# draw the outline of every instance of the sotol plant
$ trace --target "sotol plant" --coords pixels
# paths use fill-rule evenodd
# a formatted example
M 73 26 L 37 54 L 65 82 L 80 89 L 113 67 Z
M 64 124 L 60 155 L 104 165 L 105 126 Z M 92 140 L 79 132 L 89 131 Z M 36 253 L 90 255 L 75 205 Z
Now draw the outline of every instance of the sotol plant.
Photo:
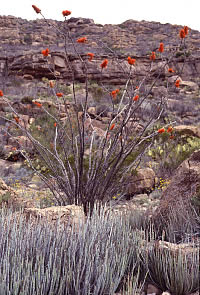
M 173 243 L 170 248 L 170 244 L 165 246 L 163 242 L 155 241 L 150 247 L 150 243 L 145 250 L 143 256 L 143 263 L 144 268 L 148 269 L 148 280 L 155 284 L 160 289 L 164 291 L 168 290 L 171 294 L 180 295 L 185 295 L 193 293 L 199 289 L 199 247 L 193 243 L 190 244 L 190 247 L 180 248 L 175 249 Z
M 28 295 L 45 295 L 49 294 L 66 295 L 87 295 L 91 294 L 106 295 L 104 294 L 113 295 L 124 279 L 127 269 L 130 277 L 137 271 L 140 237 L 137 233 L 131 231 L 129 223 L 120 216 L 95 206 L 92 216 L 84 223 L 74 226 L 62 225 L 59 221 L 54 227 L 39 219 L 35 222 L 27 221 L 24 217 L 23 212 L 14 213 L 10 211 L 0 210 L 0 242 L 1 246 L 0 257 L 0 294 L 9 295 L 25 294 Z M 131 288 L 135 289 L 139 287 L 137 277 Z M 131 261 L 131 267 L 129 267 Z

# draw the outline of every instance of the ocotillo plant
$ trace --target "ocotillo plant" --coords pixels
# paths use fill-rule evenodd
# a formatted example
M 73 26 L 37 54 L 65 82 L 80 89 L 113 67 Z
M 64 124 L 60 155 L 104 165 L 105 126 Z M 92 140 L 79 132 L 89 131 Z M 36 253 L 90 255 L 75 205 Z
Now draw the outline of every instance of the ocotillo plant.
M 88 37 L 82 36 L 76 39 L 71 35 L 67 19 L 71 12 L 65 9 L 62 13 L 64 18 L 63 28 L 54 26 L 53 29 L 57 30 L 63 37 L 65 45 L 63 49 L 66 61 L 70 69 L 73 97 L 73 110 L 69 110 L 69 104 L 65 94 L 59 90 L 59 77 L 55 75 L 50 66 L 51 60 L 51 50 L 47 48 L 42 50 L 41 54 L 48 65 L 54 81 L 50 81 L 49 86 L 55 98 L 56 113 L 51 113 L 41 102 L 35 99 L 34 103 L 52 122 L 52 130 L 48 131 L 53 133 L 53 143 L 47 142 L 43 144 L 27 127 L 21 116 L 12 106 L 11 102 L 1 90 L 1 95 L 13 111 L 13 119 L 4 118 L 19 128 L 22 132 L 32 143 L 38 155 L 49 169 L 48 176 L 35 170 L 33 162 L 23 146 L 18 150 L 26 159 L 31 167 L 38 173 L 52 191 L 58 205 L 74 204 L 83 204 L 86 215 L 90 206 L 92 210 L 95 201 L 103 202 L 110 199 L 117 194 L 126 194 L 130 174 L 137 168 L 141 158 L 153 142 L 154 138 L 165 132 L 171 136 L 173 121 L 157 130 L 153 127 L 157 124 L 163 113 L 168 97 L 169 82 L 167 82 L 166 93 L 162 95 L 154 106 L 149 99 L 151 91 L 157 84 L 162 76 L 163 72 L 175 72 L 171 65 L 174 60 L 175 53 L 164 55 L 164 43 L 160 43 L 156 52 L 151 52 L 149 67 L 144 78 L 138 77 L 136 85 L 137 69 L 137 59 L 130 56 L 124 58 L 123 62 L 119 62 L 115 52 L 109 48 L 109 58 L 104 59 L 96 66 L 102 77 L 104 73 L 112 63 L 117 64 L 127 77 L 124 85 L 114 89 L 102 83 L 102 78 L 99 82 L 101 89 L 109 98 L 110 107 L 112 111 L 106 128 L 99 133 L 88 111 L 89 103 L 88 99 L 90 77 L 88 72 L 89 64 L 95 62 L 95 54 L 91 52 L 79 53 L 78 49 L 80 45 L 84 48 L 88 41 Z M 83 73 L 83 87 L 85 94 L 81 102 L 81 112 L 79 112 L 79 103 L 77 99 L 75 83 L 75 69 L 71 61 L 67 46 L 68 42 L 72 45 L 75 55 L 80 62 Z M 180 31 L 181 46 L 188 32 L 188 27 Z M 42 15 L 45 21 L 51 26 L 37 6 L 33 5 L 35 12 Z M 174 90 L 180 86 L 180 82 L 177 71 L 177 78 L 174 83 Z M 64 107 L 66 117 L 64 123 L 61 119 L 61 111 Z M 142 125 L 139 118 L 143 109 L 145 119 Z M 156 59 L 158 55 L 160 59 L 160 66 L 156 66 Z M 146 82 L 151 80 L 151 86 L 146 90 Z M 101 41 L 101 46 L 105 45 Z

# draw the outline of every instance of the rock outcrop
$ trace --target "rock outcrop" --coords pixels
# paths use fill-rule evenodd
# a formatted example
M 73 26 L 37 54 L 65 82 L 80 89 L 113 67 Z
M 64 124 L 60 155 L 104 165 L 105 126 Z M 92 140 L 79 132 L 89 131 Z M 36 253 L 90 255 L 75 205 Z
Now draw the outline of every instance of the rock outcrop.
M 152 189 L 155 185 L 155 180 L 156 176 L 154 171 L 150 168 L 142 168 L 144 169 L 139 169 L 136 174 L 131 177 L 129 184 L 128 192 L 131 196 L 132 195 L 139 193 L 147 192 L 152 190 Z
M 127 77 L 127 73 L 123 70 L 127 68 L 126 58 L 129 54 L 137 59 L 136 70 L 138 76 L 144 76 L 149 65 L 150 61 L 149 56 L 152 51 L 156 51 L 161 40 L 165 45 L 165 50 L 164 55 L 177 48 L 180 43 L 179 32 L 182 26 L 166 24 L 161 24 L 157 22 L 138 21 L 130 20 L 118 25 L 113 25 L 109 24 L 105 25 L 95 24 L 93 20 L 81 18 L 71 18 L 65 22 L 50 20 L 47 22 L 43 19 L 31 21 L 11 16 L 0 16 L 0 76 L 2 80 L 0 83 L 0 87 L 5 86 L 8 91 L 12 94 L 14 87 L 26 94 L 30 94 L 34 79 L 40 79 L 43 77 L 53 78 L 49 67 L 58 79 L 72 80 L 72 71 L 74 72 L 75 80 L 83 82 L 85 74 L 81 62 L 74 53 L 72 42 L 67 39 L 67 57 L 64 48 L 65 45 L 63 36 L 61 32 L 66 32 L 68 27 L 72 38 L 75 42 L 80 37 L 85 36 L 89 40 L 85 45 L 77 44 L 77 49 L 83 60 L 87 63 L 88 71 L 88 76 L 93 80 L 106 82 L 112 84 L 123 84 Z M 172 63 L 173 69 L 179 72 L 184 62 L 184 67 L 181 76 L 183 80 L 190 81 L 191 75 L 194 79 L 199 77 L 200 73 L 200 32 L 191 29 L 186 44 L 186 49 L 179 48 L 176 56 Z M 106 72 L 101 73 L 100 64 L 104 58 L 109 58 L 110 61 Z M 49 46 L 51 54 L 47 63 L 41 54 L 41 50 Z M 95 55 L 93 62 L 88 62 L 88 58 L 87 53 L 92 51 Z M 162 60 L 158 55 L 155 62 L 158 66 L 162 66 Z M 183 85 L 197 89 L 198 85 L 191 85 L 194 81 Z M 187 53 L 187 59 L 184 60 L 183 55 L 185 49 Z M 49 30 L 48 22 L 52 28 Z
M 82 207 L 74 205 L 70 205 L 66 206 L 55 206 L 42 209 L 36 208 L 25 208 L 24 210 L 24 214 L 26 218 L 36 222 L 37 219 L 42 221 L 46 223 L 47 222 L 51 225 L 56 225 L 58 221 L 59 222 L 69 226 L 73 226 L 73 228 L 77 228 L 82 224 L 85 222 L 85 216 Z

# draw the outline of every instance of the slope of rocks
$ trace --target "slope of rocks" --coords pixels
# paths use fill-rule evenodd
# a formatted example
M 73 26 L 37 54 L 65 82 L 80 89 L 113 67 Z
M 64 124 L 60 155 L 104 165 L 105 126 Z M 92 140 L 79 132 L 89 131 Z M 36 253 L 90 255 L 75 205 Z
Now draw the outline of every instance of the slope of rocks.
M 64 39 L 58 28 L 63 32 L 67 32 L 66 26 L 69 28 L 71 36 L 74 41 L 78 38 L 84 36 L 88 39 L 87 44 L 77 44 L 77 49 L 83 59 L 87 60 L 87 53 L 92 51 L 95 55 L 93 63 L 87 62 L 89 78 L 96 80 L 102 79 L 102 81 L 112 84 L 123 84 L 128 75 L 123 71 L 127 67 L 124 61 L 130 55 L 137 58 L 137 75 L 144 75 L 149 64 L 149 54 L 157 49 L 160 41 L 164 42 L 165 46 L 165 55 L 177 48 L 180 43 L 179 32 L 181 26 L 151 22 L 130 20 L 118 25 L 105 25 L 95 24 L 92 19 L 74 18 L 70 18 L 66 23 L 52 20 L 39 20 L 29 21 L 11 16 L 0 16 L 0 87 L 12 88 L 20 85 L 22 86 L 24 81 L 46 77 L 52 78 L 48 65 L 41 54 L 42 49 L 49 47 L 51 52 L 51 57 L 49 61 L 49 66 L 59 79 L 65 79 L 69 81 L 72 79 L 69 63 L 69 60 L 75 73 L 75 79 L 78 81 L 84 81 L 84 72 L 81 64 L 75 53 L 71 40 L 69 38 L 66 45 L 68 56 L 67 61 L 64 51 L 65 44 Z M 184 65 L 182 75 L 183 80 L 198 79 L 200 74 L 200 32 L 194 30 L 190 30 L 186 43 L 187 58 L 184 62 L 183 56 L 183 52 L 178 52 L 176 59 L 171 63 L 178 72 Z M 101 70 L 99 66 L 102 60 L 107 57 L 112 61 L 101 78 Z M 160 63 L 162 59 L 158 57 L 156 63 Z

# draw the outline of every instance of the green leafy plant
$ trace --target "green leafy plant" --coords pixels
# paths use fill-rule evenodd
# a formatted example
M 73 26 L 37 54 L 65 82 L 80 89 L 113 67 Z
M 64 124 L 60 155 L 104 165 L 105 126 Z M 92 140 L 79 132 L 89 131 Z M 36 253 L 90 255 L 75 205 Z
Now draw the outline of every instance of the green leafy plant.
M 159 163 L 158 169 L 158 175 L 162 176 L 168 174 L 169 177 L 175 169 L 185 160 L 196 150 L 200 149 L 200 139 L 196 137 L 192 136 L 179 134 L 173 131 L 174 135 L 167 134 L 167 132 L 159 137 L 158 136 L 154 142 L 154 145 L 150 148 L 148 152 L 148 156 L 155 162 Z
M 11 196 L 10 192 L 6 192 L 5 194 L 1 195 L 0 196 L 0 205 L 3 203 L 7 203 L 11 197 Z

